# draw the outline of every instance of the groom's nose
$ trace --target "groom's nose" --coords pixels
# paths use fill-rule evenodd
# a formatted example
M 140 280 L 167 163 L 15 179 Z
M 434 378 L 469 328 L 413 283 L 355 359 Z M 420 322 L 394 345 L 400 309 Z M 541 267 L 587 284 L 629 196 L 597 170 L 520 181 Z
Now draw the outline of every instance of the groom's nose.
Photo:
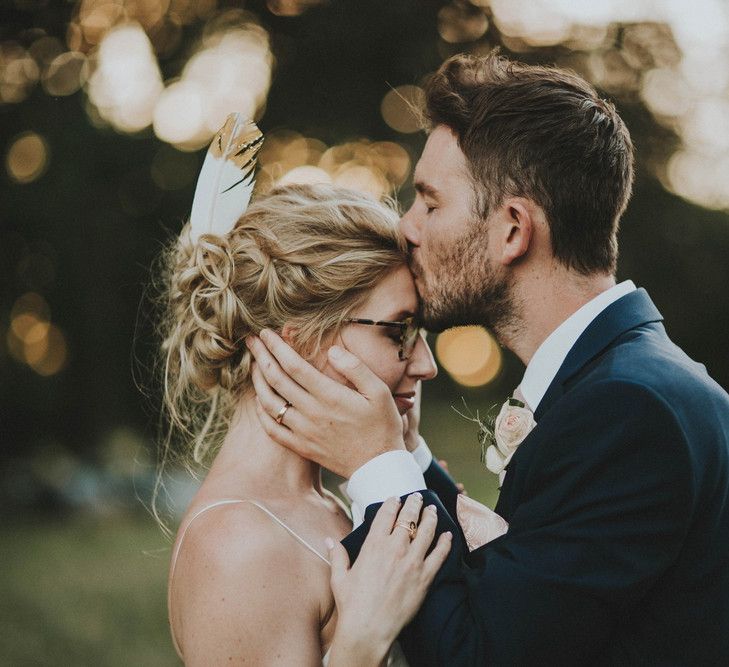
M 418 227 L 415 223 L 415 217 L 413 213 L 413 207 L 411 207 L 401 218 L 399 222 L 399 228 L 401 232 L 409 242 L 409 246 L 420 246 L 420 239 Z

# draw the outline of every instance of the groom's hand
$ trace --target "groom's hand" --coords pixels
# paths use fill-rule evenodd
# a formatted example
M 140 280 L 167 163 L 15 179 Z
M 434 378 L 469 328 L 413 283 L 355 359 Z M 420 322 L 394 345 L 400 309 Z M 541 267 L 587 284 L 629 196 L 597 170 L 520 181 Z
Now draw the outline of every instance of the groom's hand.
M 329 364 L 353 385 L 352 389 L 324 375 L 301 357 L 274 332 L 265 329 L 259 337 L 250 337 L 245 341 L 255 359 L 252 377 L 258 400 L 258 415 L 263 427 L 270 437 L 280 444 L 346 478 L 369 460 L 385 452 L 405 448 L 403 437 L 403 423 L 388 387 L 358 358 L 340 347 L 335 346 L 329 350 Z M 291 404 L 278 424 L 276 419 L 286 402 Z

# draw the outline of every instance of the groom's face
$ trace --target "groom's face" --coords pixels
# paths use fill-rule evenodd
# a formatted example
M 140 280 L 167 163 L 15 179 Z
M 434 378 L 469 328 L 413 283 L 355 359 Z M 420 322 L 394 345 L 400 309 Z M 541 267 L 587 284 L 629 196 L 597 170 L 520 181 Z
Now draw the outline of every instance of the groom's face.
M 400 227 L 411 246 L 411 268 L 422 304 L 422 320 L 426 329 L 437 332 L 457 325 L 478 324 L 494 329 L 510 315 L 511 307 L 508 275 L 505 268 L 493 261 L 488 252 L 489 221 L 478 216 L 474 203 L 474 188 L 466 158 L 458 145 L 456 136 L 448 126 L 439 125 L 430 134 L 415 170 L 414 181 L 416 196 L 414 203 L 400 221 Z

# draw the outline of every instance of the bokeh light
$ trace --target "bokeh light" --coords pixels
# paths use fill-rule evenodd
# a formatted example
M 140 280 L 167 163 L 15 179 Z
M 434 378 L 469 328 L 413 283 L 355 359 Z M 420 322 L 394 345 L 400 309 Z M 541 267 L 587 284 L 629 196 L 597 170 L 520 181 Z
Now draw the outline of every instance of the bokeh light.
M 217 0 L 78 0 L 64 40 L 37 30 L 33 40 L 0 42 L 0 104 L 22 103 L 39 80 L 48 95 L 67 96 L 85 88 L 88 96 L 87 113 L 93 126 L 111 126 L 119 132 L 136 133 L 152 125 L 157 137 L 181 150 L 192 151 L 203 148 L 233 109 L 256 120 L 264 112 L 274 64 L 267 33 L 252 10 L 219 6 Z M 658 122 L 680 138 L 672 161 L 670 145 L 664 142 L 660 156 L 646 156 L 646 162 L 668 190 L 709 208 L 727 208 L 727 185 L 713 172 L 729 158 L 726 122 L 729 99 L 729 68 L 719 67 L 729 52 L 729 5 L 721 0 L 657 3 L 653 0 L 610 0 L 594 3 L 565 0 L 453 0 L 438 11 L 439 51 L 444 58 L 459 48 L 478 54 L 488 53 L 498 43 L 519 54 L 551 48 L 555 64 L 573 68 L 622 104 L 640 99 Z M 385 94 L 380 104 L 384 122 L 397 132 L 408 134 L 419 131 L 423 91 L 418 85 L 400 85 Z M 333 182 L 340 181 L 374 193 L 388 191 L 399 178 L 371 165 L 358 163 L 345 168 L 321 166 Z M 177 54 L 185 26 L 204 21 L 202 37 L 196 48 L 180 59 L 171 79 L 163 83 L 158 60 Z M 320 179 L 323 174 L 307 170 L 286 176 L 294 168 L 320 165 L 309 159 L 293 164 L 278 160 L 262 177 L 264 189 L 283 179 Z M 293 17 L 321 4 L 323 0 L 267 0 L 264 8 L 273 15 Z M 696 157 L 691 164 L 700 172 L 684 182 L 686 154 Z
M 546 46 L 563 45 L 573 50 L 556 58 L 556 64 L 572 67 L 620 101 L 640 97 L 658 122 L 676 132 L 681 144 L 673 157 L 669 155 L 653 161 L 653 167 L 667 189 L 706 208 L 729 209 L 728 180 L 717 166 L 729 162 L 729 134 L 727 130 L 729 99 L 729 68 L 723 66 L 729 52 L 729 4 L 721 0 L 658 3 L 651 0 L 613 0 L 602 2 L 576 2 L 572 0 L 472 0 L 471 4 L 480 6 L 487 12 L 500 34 L 500 42 L 515 51 L 527 51 Z
M 81 52 L 68 51 L 60 54 L 53 59 L 42 76 L 43 87 L 48 94 L 54 96 L 67 96 L 76 92 L 85 84 L 88 74 L 88 65 L 86 56 Z
M 18 103 L 24 101 L 41 74 L 38 65 L 32 56 L 21 46 L 17 42 L 10 41 L 0 43 L 0 103 Z
M 47 302 L 39 293 L 27 292 L 16 299 L 10 313 L 10 326 L 6 333 L 6 343 L 10 356 L 17 361 L 26 364 L 41 376 L 49 376 L 59 372 L 65 366 L 67 359 L 67 347 L 65 337 L 59 327 L 50 322 L 50 308 Z
M 280 16 L 295 16 L 301 14 L 308 9 L 316 5 L 321 4 L 327 0 L 266 0 L 266 6 L 271 13 Z
M 162 140 L 180 147 L 189 145 L 194 148 L 199 148 L 198 143 L 203 143 L 207 134 L 204 130 L 203 121 L 202 98 L 202 91 L 194 82 L 178 81 L 171 84 L 164 90 L 155 106 L 153 122 L 155 134 Z
M 485 385 L 493 381 L 498 375 L 502 365 L 502 354 L 500 348 L 490 333 L 480 326 L 469 326 L 450 329 L 440 334 L 436 341 L 436 357 L 441 365 L 455 381 L 462 385 L 472 387 Z
M 50 308 L 46 300 L 39 294 L 35 292 L 28 292 L 17 298 L 12 308 L 10 315 L 12 322 L 21 315 L 32 314 L 36 319 L 46 321 L 50 319 Z
M 488 19 L 482 9 L 465 2 L 459 2 L 442 7 L 438 14 L 438 30 L 441 37 L 444 41 L 453 44 L 474 41 L 485 35 L 489 25 Z
M 128 23 L 115 28 L 106 33 L 94 58 L 88 85 L 89 98 L 103 119 L 119 131 L 136 132 L 148 127 L 152 122 L 155 105 L 163 89 L 161 74 L 150 41 L 142 27 L 135 23 Z
M 646 72 L 643 78 L 640 94 L 644 102 L 651 112 L 659 119 L 663 116 L 672 118 L 684 115 L 688 112 L 693 103 L 693 92 L 684 77 L 669 68 L 656 68 Z
M 25 184 L 37 180 L 44 172 L 47 166 L 49 158 L 49 151 L 45 139 L 35 132 L 26 132 L 15 138 L 11 143 L 6 158 L 6 169 L 11 179 L 18 183 Z
M 309 165 L 304 165 L 295 167 L 282 176 L 277 182 L 279 186 L 294 184 L 311 184 L 332 183 L 332 178 L 326 171 L 318 167 Z
M 381 103 L 381 111 L 384 121 L 392 128 L 401 133 L 414 133 L 421 129 L 421 123 L 418 109 L 422 108 L 424 100 L 424 91 L 419 86 L 409 85 L 401 85 L 387 92 Z
M 223 124 L 228 114 L 234 110 L 249 118 L 257 118 L 266 101 L 271 79 L 272 57 L 269 46 L 268 33 L 258 25 L 252 22 L 250 16 L 243 11 L 231 10 L 219 17 L 204 39 L 202 48 L 189 59 L 182 72 L 180 79 L 170 84 L 161 95 L 154 110 L 154 131 L 159 138 L 184 150 L 195 150 L 204 146 Z
M 388 190 L 388 184 L 382 173 L 367 166 L 362 165 L 352 161 L 337 168 L 333 177 L 333 182 L 338 186 L 362 191 L 372 195 L 377 198 L 384 196 Z
M 544 46 L 557 44 L 565 40 L 569 34 L 570 23 L 567 17 L 557 9 L 553 8 L 554 3 L 538 0 L 491 0 L 491 7 L 493 14 L 493 19 L 500 32 L 506 35 L 525 39 L 532 46 Z
M 411 160 L 409 154 L 401 145 L 391 141 L 373 142 L 362 139 L 328 147 L 320 140 L 305 137 L 297 132 L 283 130 L 269 133 L 259 156 L 260 167 L 256 187 L 258 192 L 264 192 L 276 185 L 295 183 L 329 183 L 369 193 L 377 198 L 393 194 L 409 177 L 411 170 Z
M 32 343 L 34 348 L 30 348 L 26 341 L 25 349 L 26 363 L 37 373 L 42 376 L 50 376 L 56 374 L 64 368 L 67 362 L 67 346 L 64 334 L 58 326 L 51 324 L 48 328 L 44 339 Z
M 268 36 L 253 12 L 239 8 L 219 8 L 217 0 L 78 0 L 63 40 L 37 29 L 33 42 L 7 41 L 0 43 L 0 104 L 22 103 L 39 80 L 47 94 L 65 97 L 85 87 L 90 103 L 86 109 L 93 126 L 110 125 L 120 132 L 136 133 L 152 124 L 158 138 L 188 152 L 203 148 L 233 109 L 255 119 L 265 110 L 273 63 Z M 722 0 L 657 3 L 653 0 L 609 0 L 593 3 L 563 0 L 453 0 L 438 11 L 439 52 L 446 58 L 455 44 L 477 54 L 488 53 L 496 42 L 517 53 L 552 48 L 556 64 L 574 68 L 621 103 L 640 98 L 659 124 L 676 133 L 680 140 L 673 166 L 666 143 L 663 155 L 647 161 L 666 188 L 703 206 L 726 209 L 726 185 L 712 173 L 716 162 L 723 164 L 729 155 L 725 118 L 729 97 L 729 68 L 719 67 L 729 52 L 729 5 Z M 402 85 L 387 92 L 381 102 L 381 114 L 388 126 L 406 135 L 420 130 L 419 108 L 424 93 L 418 85 Z M 198 47 L 183 59 L 171 79 L 163 84 L 158 59 L 175 54 L 183 38 L 183 27 L 203 20 L 203 35 Z M 380 174 L 361 164 L 340 170 L 341 179 L 373 192 L 382 189 Z M 273 15 L 293 17 L 325 2 L 321 0 L 267 0 L 264 8 Z M 705 159 L 695 163 L 705 184 L 680 182 L 686 153 Z M 267 187 L 301 164 L 280 166 L 263 178 Z M 292 178 L 321 178 L 310 171 L 297 172 Z M 338 175 L 324 168 L 335 182 Z M 398 179 L 385 175 L 389 184 Z
M 58 38 L 49 36 L 42 36 L 35 40 L 29 48 L 28 52 L 35 60 L 39 68 L 45 69 L 60 55 L 65 51 L 64 45 Z

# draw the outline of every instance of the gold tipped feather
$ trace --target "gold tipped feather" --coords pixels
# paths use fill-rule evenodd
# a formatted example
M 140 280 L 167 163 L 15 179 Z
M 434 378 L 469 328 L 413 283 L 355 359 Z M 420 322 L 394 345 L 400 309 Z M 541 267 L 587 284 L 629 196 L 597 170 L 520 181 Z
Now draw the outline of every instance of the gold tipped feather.
M 223 126 L 214 137 L 207 152 L 197 183 L 191 214 L 191 234 L 193 240 L 197 240 L 201 234 L 208 233 L 223 235 L 229 231 L 248 206 L 255 182 L 254 176 L 258 153 L 262 145 L 264 136 L 254 122 L 250 120 L 243 121 L 239 113 L 233 113 L 228 116 Z

